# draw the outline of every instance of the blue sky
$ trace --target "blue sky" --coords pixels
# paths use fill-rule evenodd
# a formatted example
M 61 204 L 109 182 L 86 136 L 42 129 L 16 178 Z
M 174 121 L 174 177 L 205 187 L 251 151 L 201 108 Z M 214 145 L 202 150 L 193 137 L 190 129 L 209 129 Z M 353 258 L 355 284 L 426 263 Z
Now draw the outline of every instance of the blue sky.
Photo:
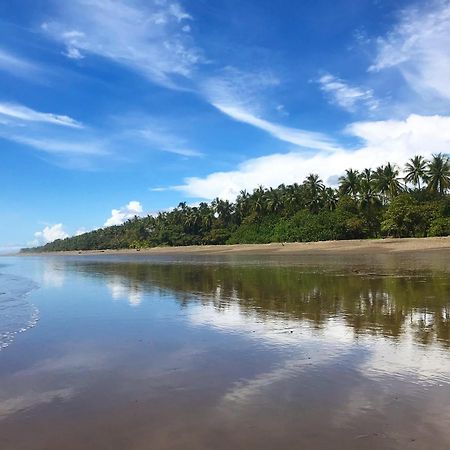
M 106 225 L 120 223 L 134 214 L 146 214 L 175 206 L 181 201 L 192 203 L 217 197 L 233 199 L 240 189 L 299 182 L 312 171 L 332 184 L 347 167 L 362 168 L 388 162 L 402 163 L 418 152 L 426 156 L 450 149 L 450 1 L 440 0 L 425 2 L 370 0 L 302 1 L 172 0 L 22 0 L 0 3 L 0 143 L 2 156 L 0 246 L 4 249 L 37 244 Z

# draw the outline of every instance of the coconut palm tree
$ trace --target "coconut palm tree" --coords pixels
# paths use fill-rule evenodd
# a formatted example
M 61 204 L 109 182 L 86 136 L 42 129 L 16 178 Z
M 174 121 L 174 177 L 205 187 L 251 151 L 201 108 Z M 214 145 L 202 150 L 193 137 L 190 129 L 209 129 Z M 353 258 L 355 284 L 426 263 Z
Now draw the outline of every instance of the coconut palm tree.
M 278 213 L 283 207 L 282 199 L 279 193 L 278 189 L 276 189 L 270 188 L 268 192 L 266 194 L 266 203 L 268 211 L 275 213 Z
M 415 187 L 416 185 L 420 191 L 421 187 L 421 180 L 426 182 L 427 178 L 427 162 L 424 157 L 417 155 L 412 158 L 409 161 L 405 166 L 405 174 L 404 180 L 408 183 L 412 183 Z
M 265 211 L 267 210 L 266 197 L 266 190 L 261 186 L 258 187 L 260 188 L 255 189 L 251 197 L 253 205 L 253 209 L 257 216 L 262 216 Z
M 377 179 L 374 172 L 370 169 L 365 169 L 360 176 L 360 187 L 359 204 L 361 208 L 366 211 L 370 210 L 375 206 L 381 205 L 380 198 L 377 192 Z
M 432 159 L 428 165 L 427 171 L 428 181 L 427 189 L 432 192 L 438 193 L 441 195 L 445 194 L 446 190 L 450 188 L 450 164 L 449 157 L 441 153 L 433 155 Z
M 300 186 L 298 183 L 294 183 L 294 184 L 287 186 L 283 199 L 285 204 L 286 211 L 292 214 L 296 211 L 304 207 L 305 207 L 304 190 L 304 186 Z
M 338 194 L 336 190 L 330 187 L 328 187 L 322 191 L 322 202 L 324 206 L 327 210 L 334 211 L 336 208 L 339 199 Z
M 376 189 L 384 198 L 392 199 L 404 190 L 399 177 L 399 172 L 395 165 L 387 162 L 386 166 L 382 166 L 377 168 L 374 174 L 374 181 Z
M 305 187 L 307 188 L 312 195 L 316 195 L 320 193 L 324 188 L 324 186 L 323 182 L 319 177 L 317 174 L 311 174 L 310 173 L 304 182 Z
M 307 203 L 309 208 L 311 212 L 317 212 L 320 208 L 321 199 L 321 195 L 325 187 L 322 181 L 317 174 L 310 174 L 306 179 L 303 184 L 306 190 L 308 198 Z
M 347 169 L 345 175 L 339 178 L 339 189 L 342 195 L 350 195 L 354 200 L 359 192 L 359 184 L 360 180 L 358 171 L 351 169 Z
M 375 180 L 374 173 L 371 168 L 366 168 L 360 175 L 360 183 L 365 182 L 369 184 L 369 185 L 373 185 Z
M 217 215 L 218 218 L 222 221 L 225 226 L 230 223 L 233 212 L 233 204 L 232 204 L 227 200 L 222 200 L 218 198 L 216 198 L 214 202 L 215 202 L 215 211 Z
M 384 169 L 384 174 L 386 178 L 388 185 L 388 194 L 391 200 L 392 199 L 404 190 L 399 175 L 399 171 L 395 164 L 387 163 Z

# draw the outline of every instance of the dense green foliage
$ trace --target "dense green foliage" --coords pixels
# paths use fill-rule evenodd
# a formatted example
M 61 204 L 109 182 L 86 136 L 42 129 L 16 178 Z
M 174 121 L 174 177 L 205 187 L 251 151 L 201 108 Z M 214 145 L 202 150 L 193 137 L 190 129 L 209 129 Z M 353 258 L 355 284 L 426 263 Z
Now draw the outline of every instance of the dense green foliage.
M 133 218 L 122 225 L 103 228 L 80 235 L 53 242 L 27 251 L 46 251 L 137 248 L 160 246 L 175 246 L 236 243 L 258 243 L 333 240 L 358 238 L 446 236 L 450 234 L 450 161 L 448 155 L 436 154 L 430 162 L 419 156 L 414 157 L 405 165 L 403 178 L 397 166 L 389 163 L 375 170 L 367 169 L 361 172 L 350 169 L 340 178 L 338 189 L 326 187 L 317 175 L 310 174 L 302 184 L 280 185 L 277 189 L 258 187 L 251 194 L 242 190 L 234 203 L 217 198 L 209 204 L 203 202 L 196 206 L 180 203 L 178 207 L 168 212 L 161 212 L 155 217 Z

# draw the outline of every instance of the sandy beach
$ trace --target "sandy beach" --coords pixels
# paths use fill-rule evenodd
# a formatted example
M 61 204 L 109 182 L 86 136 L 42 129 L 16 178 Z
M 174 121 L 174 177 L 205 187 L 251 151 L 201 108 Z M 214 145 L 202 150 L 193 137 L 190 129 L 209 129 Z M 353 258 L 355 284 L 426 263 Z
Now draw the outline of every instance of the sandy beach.
M 136 249 L 105 250 L 73 251 L 40 253 L 39 255 L 75 255 L 122 254 L 126 255 L 135 254 L 153 254 L 157 255 L 172 254 L 195 254 L 204 255 L 227 254 L 273 254 L 277 253 L 288 254 L 348 253 L 363 254 L 367 252 L 379 253 L 411 252 L 450 249 L 450 237 L 432 237 L 428 238 L 403 238 L 399 239 L 393 238 L 374 240 L 350 240 L 297 243 L 244 244 L 228 245 L 215 245 L 172 247 L 159 247 L 136 250 Z M 36 253 L 22 253 L 23 256 L 36 255 Z
M 205 450 L 301 448 L 321 450 L 337 447 L 352 450 L 450 449 L 449 419 L 450 367 L 450 238 L 394 239 L 258 245 L 209 246 L 95 252 L 43 254 L 5 259 L 0 297 L 0 403 L 0 449 L 17 450 L 124 450 Z

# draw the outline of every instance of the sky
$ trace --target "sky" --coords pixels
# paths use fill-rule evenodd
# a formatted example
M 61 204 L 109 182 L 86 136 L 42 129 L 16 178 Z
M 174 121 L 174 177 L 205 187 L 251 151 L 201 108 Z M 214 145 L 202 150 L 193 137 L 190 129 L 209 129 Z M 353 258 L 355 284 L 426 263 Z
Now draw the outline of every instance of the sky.
M 217 197 L 233 200 L 240 190 L 300 182 L 310 173 L 315 173 L 332 186 L 347 168 L 376 167 L 389 161 L 402 166 L 411 156 L 450 151 L 450 1 L 360 0 L 271 1 L 265 0 L 54 0 L 21 0 L 0 3 L 0 207 L 0 251 L 41 244 L 96 228 L 118 224 L 135 215 L 147 215 L 176 206 L 182 200 L 191 205 Z

